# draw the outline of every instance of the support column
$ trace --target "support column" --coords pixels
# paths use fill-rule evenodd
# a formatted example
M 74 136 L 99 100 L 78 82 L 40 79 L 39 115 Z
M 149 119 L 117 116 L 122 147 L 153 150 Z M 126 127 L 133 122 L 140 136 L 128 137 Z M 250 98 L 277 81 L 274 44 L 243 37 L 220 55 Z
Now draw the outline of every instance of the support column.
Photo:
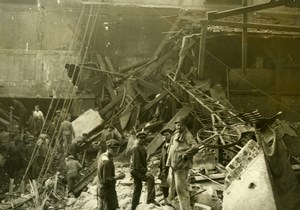
M 243 27 L 242 36 L 242 70 L 243 74 L 246 74 L 247 72 L 247 44 L 248 46 L 247 41 L 248 41 L 247 38 L 248 38 L 247 35 L 247 27 L 245 27 L 247 26 Z M 243 15 L 243 22 L 244 24 L 247 23 L 248 19 L 248 15 L 249 14 L 245 13 Z M 247 6 L 247 0 L 243 0 L 243 6 Z
M 280 103 L 281 103 L 282 91 L 282 66 L 283 66 L 282 62 L 283 58 L 282 57 L 283 55 L 282 50 L 283 52 L 282 46 L 278 46 L 277 51 L 277 53 L 275 55 L 276 60 L 275 75 L 275 87 L 276 100 Z M 276 109 L 279 110 L 281 108 L 279 104 L 277 102 Z
M 199 52 L 198 65 L 198 69 L 197 76 L 200 80 L 201 79 L 204 77 L 204 65 L 205 59 L 206 47 L 206 43 L 207 25 L 207 21 L 202 21 L 201 24 L 201 34 L 200 39 Z

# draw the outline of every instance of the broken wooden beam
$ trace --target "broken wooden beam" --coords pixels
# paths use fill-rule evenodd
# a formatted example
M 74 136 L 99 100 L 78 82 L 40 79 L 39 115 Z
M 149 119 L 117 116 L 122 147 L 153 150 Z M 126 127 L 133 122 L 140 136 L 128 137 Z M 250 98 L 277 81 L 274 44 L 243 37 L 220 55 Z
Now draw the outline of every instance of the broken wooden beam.
M 89 183 L 91 183 L 97 174 L 97 172 L 96 161 L 95 164 L 92 165 L 89 173 L 78 182 L 75 186 L 73 190 L 74 195 L 78 195 Z
M 190 182 L 198 182 L 205 181 L 210 180 L 208 181 L 212 180 L 225 179 L 226 175 L 226 173 L 218 173 L 216 174 L 212 174 L 203 176 L 202 174 L 200 175 L 191 176 L 190 179 L 189 177 Z
M 119 71 L 124 73 L 125 72 L 129 71 L 129 70 L 137 68 L 144 65 L 145 64 L 149 62 L 149 59 L 145 59 L 147 60 L 143 60 L 134 64 L 127 66 L 125 66 L 121 68 L 119 68 Z
M 177 52 L 178 52 L 179 48 L 176 44 L 172 49 L 171 49 L 165 54 L 157 60 L 158 61 L 154 63 L 144 70 L 144 71 L 140 78 L 142 78 L 143 79 L 152 74 L 167 60 L 171 57 Z
M 0 204 L 0 208 L 1 210 L 4 209 L 2 210 L 11 209 L 16 209 L 21 206 L 35 197 L 35 196 L 31 194 L 27 194 L 23 196 L 21 196 L 13 200 L 11 200 L 8 202 L 2 203 Z
M 113 86 L 113 82 L 111 77 L 109 76 L 108 75 L 104 81 L 105 85 L 105 87 L 109 93 L 111 98 L 114 99 L 116 98 L 116 94 L 114 89 Z
M 109 72 L 106 67 L 105 63 L 101 55 L 100 54 L 96 54 L 96 57 L 99 64 L 101 68 L 101 70 Z
M 100 110 L 99 114 L 101 115 L 99 116 L 104 116 L 106 113 L 120 102 L 122 98 L 122 95 L 119 95 L 115 98 L 101 110 Z
M 159 87 L 158 87 L 155 85 L 145 80 L 138 78 L 137 79 L 138 85 L 142 86 L 153 91 L 154 92 L 158 93 L 163 89 Z
M 122 77 L 122 78 L 124 77 L 128 77 L 128 75 L 116 72 L 113 72 L 104 70 L 91 67 L 83 66 L 81 64 L 81 68 L 89 70 L 98 71 L 98 72 L 112 75 Z
M 143 108 L 142 106 L 141 113 L 142 113 L 146 111 L 151 108 L 151 107 L 157 103 L 166 96 L 168 92 L 165 90 L 162 92 L 161 92 L 159 96 L 155 98 L 144 106 Z
M 109 57 L 107 56 L 103 57 L 105 58 L 106 63 L 108 67 L 111 72 L 116 72 L 116 70 L 115 70 Z

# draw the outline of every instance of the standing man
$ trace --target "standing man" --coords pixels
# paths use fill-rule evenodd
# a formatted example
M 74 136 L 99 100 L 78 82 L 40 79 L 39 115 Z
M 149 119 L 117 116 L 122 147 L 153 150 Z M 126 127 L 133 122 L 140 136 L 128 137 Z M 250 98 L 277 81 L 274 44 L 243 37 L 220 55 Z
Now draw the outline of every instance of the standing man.
M 41 134 L 39 137 L 39 138 L 36 143 L 37 145 L 37 160 L 36 165 L 37 163 L 37 168 L 35 168 L 39 171 L 35 171 L 35 175 L 37 176 L 37 175 L 42 173 L 43 165 L 45 170 L 46 165 L 45 167 L 44 164 L 47 156 L 49 152 L 50 145 L 50 141 L 48 135 L 44 134 Z
M 70 119 L 71 119 L 70 115 L 67 115 L 66 119 L 62 122 L 60 127 L 59 136 L 62 138 L 64 151 L 64 155 L 66 158 L 69 148 L 70 143 L 71 145 L 72 140 L 75 136 L 75 132 L 71 122 Z
M 14 114 L 19 117 L 19 122 L 18 120 L 19 128 L 20 133 L 21 131 L 21 136 L 23 136 L 25 127 L 26 127 L 26 124 L 28 116 L 28 111 L 26 107 L 25 107 L 23 103 L 15 98 L 12 98 L 12 105 L 13 103 L 12 109 Z
M 141 197 L 142 185 L 143 187 L 142 182 L 147 182 L 147 204 L 152 203 L 159 206 L 159 205 L 160 204 L 155 201 L 155 187 L 154 176 L 148 172 L 147 163 L 147 151 L 145 145 L 146 145 L 146 141 L 147 133 L 143 132 L 138 132 L 136 136 L 137 140 L 137 143 L 132 147 L 131 166 L 131 174 L 134 180 L 134 188 L 133 193 L 131 210 L 135 210 L 139 203 L 140 195 Z
M 41 110 L 40 111 L 40 107 L 41 106 L 37 105 L 36 104 L 35 109 L 33 112 L 34 128 L 34 132 L 33 132 L 35 137 L 38 137 L 39 136 L 43 126 L 44 120 L 44 116 Z
M 100 139 L 98 143 L 99 143 L 99 149 L 97 157 L 99 157 L 101 153 L 103 153 L 105 152 L 107 148 L 106 147 L 106 141 L 111 140 L 109 139 L 114 139 L 119 141 L 120 145 L 121 145 L 122 140 L 122 136 L 120 134 L 115 128 L 112 124 L 107 124 L 109 125 L 105 125 L 104 129 L 100 132 Z
M 66 173 L 67 177 L 68 191 L 69 193 L 73 193 L 73 189 L 75 185 L 79 178 L 79 172 L 82 167 L 82 166 L 79 162 L 79 161 L 74 159 L 74 156 L 71 155 L 67 157 L 66 164 Z
M 174 194 L 175 189 L 176 191 L 180 206 L 180 210 L 191 210 L 190 203 L 190 196 L 188 186 L 188 176 L 189 170 L 192 166 L 193 157 L 198 151 L 197 143 L 187 128 L 185 119 L 181 117 L 178 117 L 175 122 L 175 132 L 171 139 L 170 144 L 169 152 L 166 165 L 167 166 L 171 167 L 171 178 L 170 193 L 169 197 L 172 201 Z
M 106 142 L 107 150 L 106 152 L 101 154 L 98 160 L 97 167 L 97 171 L 99 182 L 98 192 L 99 200 L 100 201 L 98 205 L 100 210 L 114 210 L 118 208 L 119 208 L 116 190 L 115 191 L 115 186 L 116 180 L 121 179 L 125 177 L 124 173 L 115 176 L 115 168 L 113 158 L 117 156 L 118 154 L 119 149 L 120 145 L 119 141 L 115 139 L 111 139 L 107 141 Z
M 7 171 L 10 178 L 11 179 L 15 179 L 23 166 L 24 161 L 23 160 L 22 153 L 21 149 L 22 149 L 20 142 L 18 138 L 13 138 L 9 143 L 6 159 Z
M 164 198 L 164 204 L 167 205 L 171 205 L 168 200 L 169 190 L 169 186 L 167 180 L 169 169 L 168 165 L 167 167 L 166 164 L 168 155 L 168 151 L 170 143 L 170 141 L 173 131 L 169 128 L 165 128 L 159 133 L 162 135 L 163 139 L 163 144 L 162 148 L 160 164 L 160 168 L 159 179 L 161 179 L 161 188 Z
M 53 119 L 54 126 L 55 130 L 58 130 L 59 129 L 61 124 L 63 120 L 63 118 L 61 110 L 56 110 L 55 113 L 55 115 Z

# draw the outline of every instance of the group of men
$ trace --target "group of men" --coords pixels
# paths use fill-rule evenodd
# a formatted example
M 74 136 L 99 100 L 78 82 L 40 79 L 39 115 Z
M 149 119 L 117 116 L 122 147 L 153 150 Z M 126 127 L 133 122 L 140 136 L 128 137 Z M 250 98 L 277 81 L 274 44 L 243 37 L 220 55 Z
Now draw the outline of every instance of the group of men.
M 161 157 L 159 178 L 161 179 L 161 186 L 164 198 L 164 205 L 171 205 L 171 201 L 177 196 L 179 201 L 180 210 L 190 210 L 190 196 L 188 186 L 188 175 L 189 171 L 192 167 L 193 156 L 197 153 L 199 149 L 198 144 L 186 127 L 186 120 L 180 117 L 175 120 L 175 131 L 169 128 L 164 129 L 160 132 L 163 137 L 164 144 L 163 144 Z M 133 179 L 133 192 L 132 197 L 131 210 L 135 210 L 139 204 L 143 185 L 143 181 L 147 183 L 147 203 L 150 204 L 160 205 L 155 199 L 156 197 L 154 177 L 148 170 L 147 160 L 148 156 L 147 149 L 147 133 L 143 131 L 136 133 L 136 142 L 131 151 L 131 159 L 130 163 L 131 175 Z M 107 151 L 101 154 L 98 159 L 97 169 L 99 181 L 99 205 L 101 210 L 113 210 L 118 208 L 118 201 L 115 186 L 116 180 L 123 178 L 126 175 L 122 174 L 116 175 L 113 159 L 118 153 L 120 142 L 115 139 L 106 140 Z
M 29 115 L 28 111 L 24 104 L 20 101 L 15 98 L 11 98 L 11 104 L 10 108 L 12 112 L 12 114 L 16 115 L 18 118 L 18 125 L 20 133 L 22 134 L 24 133 L 26 128 L 35 136 L 38 137 L 42 129 L 44 121 L 44 115 L 42 111 L 41 112 L 40 107 L 39 105 L 35 105 L 33 112 L 32 110 L 32 115 Z

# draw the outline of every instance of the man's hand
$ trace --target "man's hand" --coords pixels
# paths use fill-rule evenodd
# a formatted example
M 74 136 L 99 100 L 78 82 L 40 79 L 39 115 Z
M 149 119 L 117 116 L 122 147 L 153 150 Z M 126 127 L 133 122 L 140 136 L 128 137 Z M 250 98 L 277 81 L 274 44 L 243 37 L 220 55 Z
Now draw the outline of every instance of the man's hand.
M 116 181 L 117 180 L 125 178 L 125 173 L 121 173 L 116 176 L 115 177 Z

